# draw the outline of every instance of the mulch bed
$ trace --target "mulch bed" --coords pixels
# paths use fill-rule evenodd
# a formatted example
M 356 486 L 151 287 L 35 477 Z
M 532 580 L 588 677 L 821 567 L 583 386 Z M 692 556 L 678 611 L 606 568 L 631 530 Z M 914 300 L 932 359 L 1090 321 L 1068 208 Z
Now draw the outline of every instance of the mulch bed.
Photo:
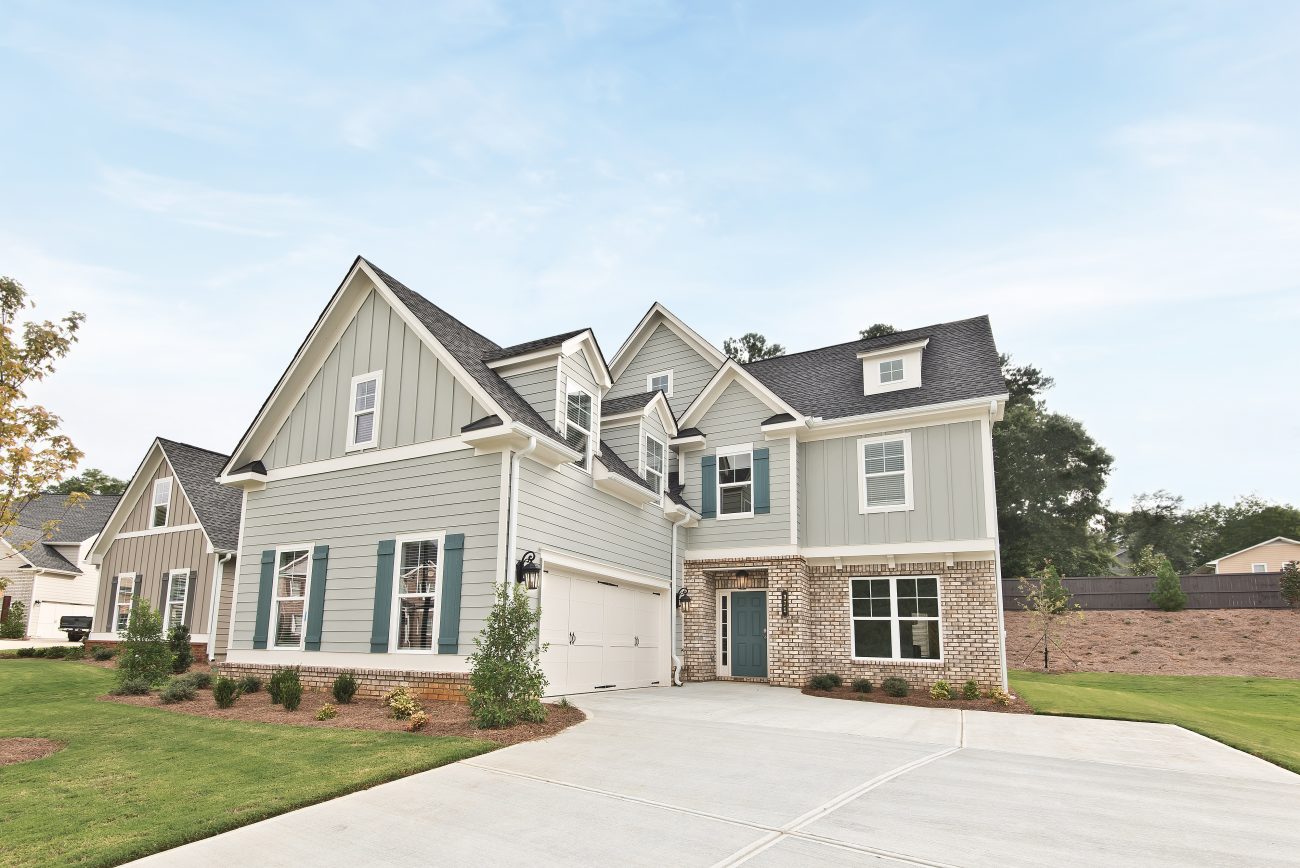
M 200 690 L 195 700 L 163 705 L 156 694 L 145 696 L 103 696 L 101 700 L 220 719 L 342 729 L 393 731 L 406 731 L 406 722 L 391 718 L 386 707 L 376 700 L 356 699 L 350 704 L 334 704 L 332 696 L 322 692 L 304 692 L 301 706 L 294 713 L 272 704 L 266 690 L 244 695 L 229 709 L 218 709 L 210 691 Z M 585 719 L 585 714 L 575 707 L 546 704 L 547 718 L 543 724 L 521 723 L 505 729 L 480 729 L 475 726 L 466 704 L 446 701 L 421 701 L 431 722 L 416 734 L 439 737 L 450 736 L 488 740 L 505 745 L 549 737 Z M 315 720 L 316 711 L 328 701 L 336 706 L 339 715 L 329 720 Z
M 42 738 L 12 737 L 10 738 L 0 738 L 0 767 L 40 759 L 53 754 L 62 749 L 65 745 L 60 742 Z
M 1034 714 L 1032 707 L 1020 697 L 1013 696 L 1009 705 L 1003 706 L 988 698 L 937 700 L 930 698 L 928 694 L 914 693 L 904 697 L 894 697 L 881 692 L 878 688 L 868 693 L 854 692 L 848 685 L 828 692 L 804 687 L 802 693 L 811 696 L 837 699 L 919 707 L 973 710 L 1020 714 Z

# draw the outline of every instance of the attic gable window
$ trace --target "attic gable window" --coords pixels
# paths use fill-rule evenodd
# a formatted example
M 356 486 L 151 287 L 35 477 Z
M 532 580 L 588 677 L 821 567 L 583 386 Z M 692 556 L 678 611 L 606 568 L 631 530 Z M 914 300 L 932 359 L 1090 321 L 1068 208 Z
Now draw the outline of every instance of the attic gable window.
M 903 380 L 904 373 L 903 362 L 900 358 L 881 362 L 879 366 L 880 376 L 880 382 L 883 384 L 897 382 Z
M 368 448 L 377 445 L 378 436 L 382 372 L 373 372 L 353 377 L 351 387 L 350 416 L 347 449 L 352 450 Z
M 647 376 L 647 392 L 659 391 L 664 393 L 665 397 L 673 397 L 673 371 L 669 370 Z
M 564 424 L 564 439 L 569 446 L 580 453 L 581 457 L 573 463 L 584 470 L 589 470 L 593 437 L 593 400 L 590 394 L 572 380 L 566 382 L 566 398 Z
M 152 493 L 150 528 L 156 528 L 166 526 L 169 517 L 172 483 L 172 477 L 166 477 L 155 480 Z

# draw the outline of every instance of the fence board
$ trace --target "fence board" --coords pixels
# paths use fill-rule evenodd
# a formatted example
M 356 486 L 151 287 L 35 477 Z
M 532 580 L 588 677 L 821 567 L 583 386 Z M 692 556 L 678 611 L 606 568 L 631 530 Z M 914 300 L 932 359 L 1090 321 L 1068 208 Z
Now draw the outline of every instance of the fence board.
M 1279 573 L 1242 573 L 1181 576 L 1182 589 L 1188 595 L 1188 609 L 1287 608 L 1279 589 Z M 1062 582 L 1082 609 L 1090 610 L 1157 609 L 1148 597 L 1156 584 L 1154 576 L 1120 577 L 1064 577 Z M 1004 606 L 1007 611 L 1021 611 L 1023 598 L 1019 591 L 1019 579 L 1004 578 L 1002 582 Z

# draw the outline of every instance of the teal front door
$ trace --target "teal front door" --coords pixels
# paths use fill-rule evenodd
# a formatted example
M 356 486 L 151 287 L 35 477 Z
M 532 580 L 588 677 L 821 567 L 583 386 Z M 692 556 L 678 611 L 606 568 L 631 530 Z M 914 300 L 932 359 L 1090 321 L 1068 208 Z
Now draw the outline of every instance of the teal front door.
M 732 650 L 731 675 L 741 677 L 768 677 L 767 656 L 766 591 L 735 591 L 730 594 L 732 622 Z

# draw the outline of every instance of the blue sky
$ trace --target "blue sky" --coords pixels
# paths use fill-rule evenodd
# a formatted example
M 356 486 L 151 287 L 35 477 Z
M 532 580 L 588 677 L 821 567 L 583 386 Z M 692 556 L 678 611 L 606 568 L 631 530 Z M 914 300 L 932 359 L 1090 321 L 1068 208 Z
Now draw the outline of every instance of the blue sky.
M 988 312 L 1001 349 L 1056 376 L 1050 406 L 1080 418 L 1117 459 L 1108 494 L 1118 508 L 1139 492 L 1167 487 L 1197 504 L 1247 493 L 1300 502 L 1300 405 L 1295 398 L 1300 310 L 1300 9 L 1295 3 L 520 3 L 391 3 L 382 14 L 359 4 L 5 3 L 1 30 L 0 271 L 24 281 L 46 316 L 74 307 L 88 314 L 83 340 L 37 396 L 59 412 L 90 464 L 128 476 L 155 433 L 220 450 L 232 448 L 357 252 L 504 344 L 589 325 L 611 354 L 653 299 L 662 301 L 713 341 L 755 329 L 795 350 L 848 340 L 876 320 L 909 327 Z

